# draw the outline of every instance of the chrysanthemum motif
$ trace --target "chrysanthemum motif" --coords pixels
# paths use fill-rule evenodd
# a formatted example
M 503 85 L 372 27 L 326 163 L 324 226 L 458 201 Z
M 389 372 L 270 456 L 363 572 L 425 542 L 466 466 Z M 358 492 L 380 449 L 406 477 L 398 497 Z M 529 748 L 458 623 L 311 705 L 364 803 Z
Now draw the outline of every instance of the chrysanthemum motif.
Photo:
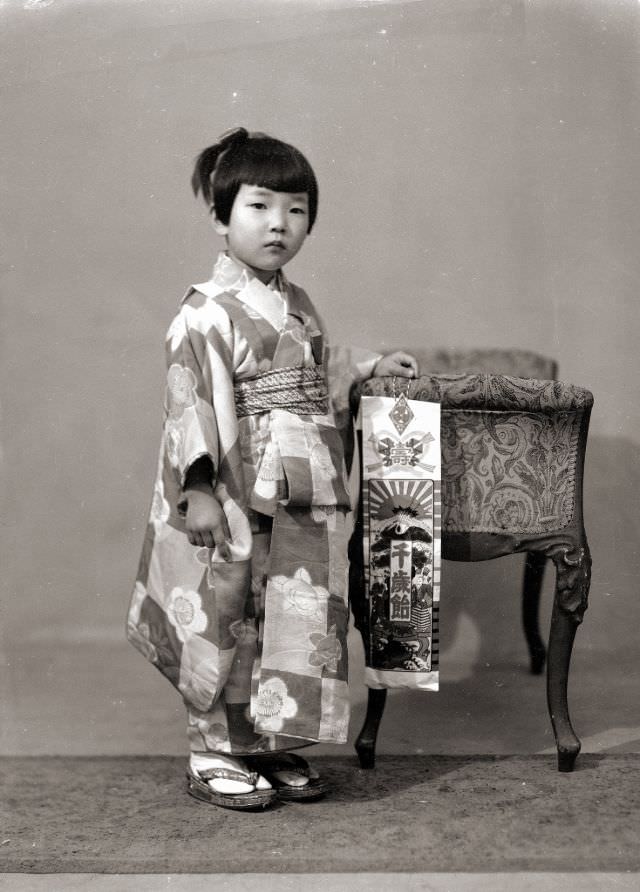
M 336 626 L 333 625 L 326 636 L 321 633 L 314 633 L 309 636 L 309 640 L 315 649 L 309 655 L 308 661 L 310 666 L 317 667 L 326 667 L 330 671 L 337 671 L 338 666 L 342 653 L 342 645 L 338 640 L 336 634 Z
M 197 381 L 195 375 L 190 369 L 177 364 L 171 364 L 167 374 L 167 408 L 172 418 L 180 418 L 186 409 L 196 405 L 196 389 Z
M 293 578 L 281 575 L 273 577 L 272 583 L 277 586 L 283 594 L 285 610 L 296 612 L 300 615 L 312 619 L 321 619 L 323 615 L 321 605 L 326 604 L 329 598 L 329 593 L 327 589 L 321 586 L 313 586 L 308 569 L 302 567 L 295 571 Z
M 293 717 L 297 714 L 298 706 L 296 700 L 290 696 L 285 682 L 278 678 L 273 678 L 260 685 L 256 701 L 256 714 L 261 730 L 276 732 L 281 730 L 285 720 Z
M 203 633 L 207 627 L 207 617 L 203 610 L 200 596 L 197 592 L 190 590 L 185 590 L 180 587 L 176 587 L 171 591 L 166 609 L 167 615 L 176 632 L 177 636 L 183 643 L 193 635 Z

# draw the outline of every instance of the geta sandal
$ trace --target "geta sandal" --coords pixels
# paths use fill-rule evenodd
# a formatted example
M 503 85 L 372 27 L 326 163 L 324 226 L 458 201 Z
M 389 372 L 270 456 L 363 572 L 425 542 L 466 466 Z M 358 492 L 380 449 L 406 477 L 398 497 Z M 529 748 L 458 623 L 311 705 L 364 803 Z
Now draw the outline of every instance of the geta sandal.
M 254 790 L 249 792 L 234 794 L 217 792 L 210 787 L 207 780 L 225 779 L 255 785 L 259 776 L 257 772 L 243 772 L 222 767 L 214 767 L 201 770 L 196 772 L 189 767 L 187 771 L 187 792 L 196 799 L 225 808 L 236 809 L 263 809 L 277 799 L 276 789 Z
M 328 783 L 319 777 L 312 777 L 310 767 L 306 760 L 294 753 L 284 753 L 280 754 L 266 754 L 258 756 L 246 757 L 247 764 L 266 779 L 277 793 L 279 799 L 292 801 L 315 800 L 325 795 L 329 788 Z M 284 771 L 308 778 L 308 784 L 296 786 L 287 783 L 276 776 L 280 772 Z

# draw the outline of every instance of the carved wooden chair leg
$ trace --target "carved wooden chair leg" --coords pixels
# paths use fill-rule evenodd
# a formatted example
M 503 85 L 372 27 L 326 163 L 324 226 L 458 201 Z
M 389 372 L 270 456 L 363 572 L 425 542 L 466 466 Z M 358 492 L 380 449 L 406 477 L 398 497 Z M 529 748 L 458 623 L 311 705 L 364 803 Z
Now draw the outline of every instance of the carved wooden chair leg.
M 384 710 L 387 694 L 387 689 L 379 689 L 369 688 L 367 710 L 365 721 L 355 744 L 355 748 L 359 759 L 361 768 L 366 769 L 371 769 L 375 767 L 375 748 L 378 731 Z
M 547 673 L 547 701 L 558 752 L 558 770 L 566 772 L 572 771 L 581 746 L 580 742 L 572 727 L 568 711 L 567 690 L 568 672 L 575 633 L 577 626 L 575 620 L 554 605 L 551 623 Z
M 546 649 L 540 633 L 539 622 L 539 606 L 544 572 L 547 561 L 546 555 L 536 552 L 531 552 L 526 555 L 522 601 L 522 620 L 524 632 L 530 654 L 530 669 L 532 674 L 538 675 L 542 673 L 545 665 Z
M 548 656 L 547 677 L 547 700 L 558 752 L 558 770 L 565 772 L 572 771 L 581 745 L 570 721 L 567 698 L 567 685 L 572 649 L 576 631 L 586 608 L 590 579 L 590 558 L 588 548 L 584 542 L 584 546 L 574 549 L 560 548 L 552 555 L 557 571 L 556 593 L 551 621 Z

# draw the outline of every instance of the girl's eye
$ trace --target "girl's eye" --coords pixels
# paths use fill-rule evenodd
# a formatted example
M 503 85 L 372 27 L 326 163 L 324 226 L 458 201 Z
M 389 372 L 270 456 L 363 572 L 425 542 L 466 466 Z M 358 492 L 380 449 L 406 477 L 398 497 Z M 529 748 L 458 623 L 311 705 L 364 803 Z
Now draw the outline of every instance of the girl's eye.
M 249 205 L 249 206 L 257 209 L 266 209 L 266 205 L 264 203 L 260 202 L 254 202 Z
M 300 207 L 293 207 L 295 208 L 291 208 L 291 213 L 306 215 L 306 211 L 304 208 Z

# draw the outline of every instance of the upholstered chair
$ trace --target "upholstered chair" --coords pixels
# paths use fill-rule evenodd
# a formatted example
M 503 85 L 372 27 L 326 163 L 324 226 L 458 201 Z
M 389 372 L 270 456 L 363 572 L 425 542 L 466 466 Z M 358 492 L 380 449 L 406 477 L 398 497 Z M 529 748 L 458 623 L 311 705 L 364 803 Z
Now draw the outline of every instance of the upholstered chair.
M 516 349 L 466 349 L 418 348 L 409 350 L 418 360 L 420 368 L 424 373 L 435 374 L 484 373 L 554 381 L 559 375 L 556 361 L 532 351 Z M 527 554 L 524 569 L 521 608 L 522 624 L 526 642 L 528 647 L 531 673 L 539 675 L 545 670 L 546 648 L 540 631 L 539 620 L 540 600 L 545 570 L 548 560 L 544 553 L 533 551 Z
M 454 374 L 428 374 L 416 379 L 373 378 L 353 390 L 351 403 L 354 414 L 361 395 L 398 396 L 400 391 L 409 399 L 441 403 L 442 497 L 442 556 L 448 560 L 479 561 L 519 552 L 528 554 L 523 612 L 533 671 L 542 671 L 545 650 L 537 628 L 537 608 L 542 570 L 548 558 L 555 564 L 556 584 L 548 647 L 547 684 L 548 705 L 557 745 L 559 770 L 571 771 L 581 745 L 570 723 L 567 700 L 567 682 L 573 639 L 587 605 L 591 560 L 583 524 L 582 481 L 589 419 L 593 398 L 589 390 L 552 380 L 499 374 L 465 372 Z M 350 546 L 350 586 L 353 614 L 366 646 L 369 635 L 362 544 L 362 521 L 359 517 Z M 366 720 L 355 745 L 362 767 L 374 767 L 377 732 L 386 700 L 386 690 L 370 688 Z M 537 371 L 535 354 L 519 354 L 530 358 L 530 371 Z M 423 354 L 420 358 L 422 369 L 430 367 Z M 555 371 L 552 362 L 546 368 L 547 374 Z M 494 354 L 500 361 L 507 354 Z

